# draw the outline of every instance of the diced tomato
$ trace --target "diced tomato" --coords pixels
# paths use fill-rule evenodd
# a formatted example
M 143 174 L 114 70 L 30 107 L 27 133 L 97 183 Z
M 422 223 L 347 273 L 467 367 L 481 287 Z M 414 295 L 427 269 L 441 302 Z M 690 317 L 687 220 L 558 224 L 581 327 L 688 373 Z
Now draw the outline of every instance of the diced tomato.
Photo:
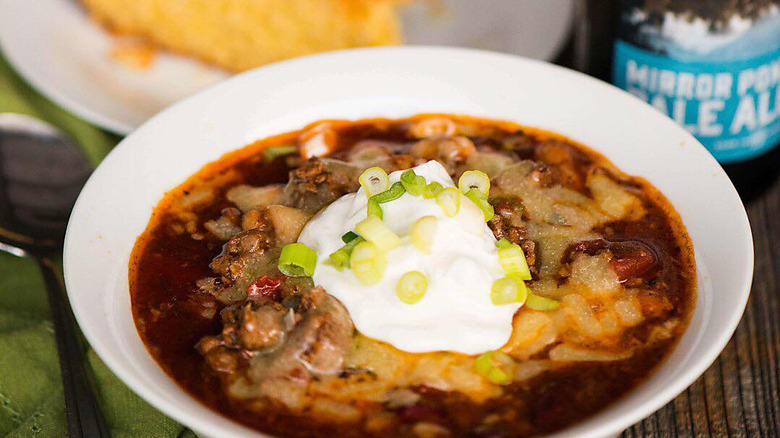
M 258 299 L 262 297 L 277 301 L 281 298 L 279 288 L 283 280 L 283 276 L 275 277 L 277 276 L 262 275 L 253 281 L 247 288 L 247 298 L 251 300 Z

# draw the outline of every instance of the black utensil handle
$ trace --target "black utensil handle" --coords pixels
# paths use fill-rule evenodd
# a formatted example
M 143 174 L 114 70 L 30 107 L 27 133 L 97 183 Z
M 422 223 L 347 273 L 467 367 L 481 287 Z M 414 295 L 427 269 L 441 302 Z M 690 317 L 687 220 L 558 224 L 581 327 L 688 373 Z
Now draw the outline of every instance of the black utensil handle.
M 69 437 L 104 438 L 110 437 L 110 433 L 93 392 L 93 386 L 87 375 L 84 352 L 66 294 L 63 282 L 52 260 L 47 257 L 38 257 L 38 262 L 44 277 L 48 294 L 55 334 L 64 391 L 66 412 L 68 424 Z

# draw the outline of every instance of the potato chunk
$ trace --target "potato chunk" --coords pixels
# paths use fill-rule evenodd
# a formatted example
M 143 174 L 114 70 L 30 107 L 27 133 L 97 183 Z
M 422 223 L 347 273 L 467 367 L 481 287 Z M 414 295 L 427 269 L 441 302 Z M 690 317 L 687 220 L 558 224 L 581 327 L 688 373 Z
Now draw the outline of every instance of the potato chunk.
M 226 194 L 226 198 L 237 206 L 242 212 L 247 212 L 253 209 L 268 206 L 266 205 L 277 204 L 281 201 L 283 190 L 283 185 L 271 185 L 260 187 L 254 187 L 243 184 L 230 188 Z
M 591 191 L 596 201 L 604 212 L 616 219 L 640 217 L 645 213 L 639 199 L 631 194 L 617 183 L 606 175 L 594 173 L 588 176 L 586 184 Z
M 299 235 L 310 217 L 302 210 L 281 205 L 271 205 L 266 208 L 267 215 L 273 226 L 277 241 L 281 244 L 288 244 L 296 241 Z

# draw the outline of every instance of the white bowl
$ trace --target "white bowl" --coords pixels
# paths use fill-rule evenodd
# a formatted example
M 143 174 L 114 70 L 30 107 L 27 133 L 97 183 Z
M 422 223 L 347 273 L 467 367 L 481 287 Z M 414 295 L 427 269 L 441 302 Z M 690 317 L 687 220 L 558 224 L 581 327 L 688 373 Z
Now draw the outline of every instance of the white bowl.
M 263 436 L 208 409 L 178 387 L 157 365 L 139 338 L 131 314 L 128 281 L 129 254 L 137 236 L 144 230 L 153 208 L 167 190 L 172 189 L 209 162 L 254 140 L 296 129 L 323 118 L 399 117 L 428 112 L 456 113 L 510 120 L 560 133 L 596 149 L 627 173 L 645 177 L 668 197 L 682 217 L 695 247 L 698 273 L 698 300 L 690 325 L 675 351 L 646 382 L 600 413 L 555 435 L 562 437 L 601 437 L 614 435 L 656 411 L 689 386 L 714 361 L 734 331 L 748 299 L 753 267 L 753 246 L 747 217 L 736 191 L 717 163 L 691 135 L 649 106 L 611 86 L 581 74 L 549 64 L 506 55 L 460 49 L 402 48 L 352 50 L 292 60 L 254 70 L 220 83 L 161 112 L 120 143 L 96 170 L 79 197 L 68 228 L 64 256 L 66 281 L 72 306 L 83 332 L 102 359 L 136 393 L 168 415 L 204 435 L 224 437 Z

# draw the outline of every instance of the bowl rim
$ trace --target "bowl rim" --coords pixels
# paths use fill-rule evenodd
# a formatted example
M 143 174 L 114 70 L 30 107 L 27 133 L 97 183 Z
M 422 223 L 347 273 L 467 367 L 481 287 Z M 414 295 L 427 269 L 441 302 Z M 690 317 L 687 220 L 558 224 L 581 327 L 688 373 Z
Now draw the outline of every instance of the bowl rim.
M 250 81 L 252 77 L 269 71 L 281 72 L 303 68 L 322 59 L 338 59 L 359 58 L 363 55 L 421 53 L 441 56 L 460 55 L 478 57 L 482 59 L 508 59 L 537 68 L 548 69 L 565 75 L 573 81 L 586 81 L 603 93 L 623 93 L 627 105 L 640 105 L 648 116 L 648 123 L 674 126 L 682 137 L 706 153 L 702 158 L 711 168 L 714 164 L 720 174 L 726 175 L 715 160 L 694 137 L 655 109 L 626 92 L 580 72 L 545 62 L 507 54 L 483 50 L 432 46 L 401 46 L 394 47 L 348 49 L 312 55 L 274 63 L 233 76 L 209 87 L 170 106 L 153 117 L 120 142 L 106 157 L 90 179 L 95 179 L 107 162 L 112 162 L 128 151 L 140 134 L 157 129 L 161 122 L 185 108 L 241 82 Z M 581 437 L 595 437 L 616 435 L 661 408 L 681 393 L 709 368 L 725 347 L 742 318 L 750 294 L 754 265 L 754 246 L 747 214 L 732 183 L 728 180 L 727 196 L 737 199 L 741 209 L 735 213 L 743 247 L 747 250 L 743 273 L 741 274 L 738 303 L 725 322 L 721 320 L 719 333 L 705 353 L 697 357 L 684 373 L 673 378 L 672 384 L 658 390 L 650 399 L 619 419 L 598 425 L 577 435 Z M 199 418 L 155 393 L 144 390 L 149 384 L 125 368 L 120 358 L 108 353 L 102 340 L 96 334 L 84 328 L 87 316 L 78 299 L 69 293 L 70 302 L 77 320 L 91 346 L 111 370 L 135 393 L 165 414 L 196 431 L 232 436 L 242 430 L 260 436 L 272 436 L 240 424 L 229 418 L 217 413 L 231 424 L 217 426 L 207 419 Z M 77 274 L 72 267 L 79 263 L 76 256 L 79 243 L 74 241 L 73 235 L 91 192 L 97 190 L 88 181 L 73 210 L 66 233 L 63 263 L 66 284 L 69 288 L 77 283 Z M 575 424 L 553 434 L 564 436 Z M 597 151 L 598 147 L 585 143 Z M 697 271 L 701 268 L 697 257 Z M 633 103 L 628 103 L 627 98 L 632 99 Z M 638 389 L 634 387 L 628 394 Z M 610 407 L 599 412 L 609 411 Z

